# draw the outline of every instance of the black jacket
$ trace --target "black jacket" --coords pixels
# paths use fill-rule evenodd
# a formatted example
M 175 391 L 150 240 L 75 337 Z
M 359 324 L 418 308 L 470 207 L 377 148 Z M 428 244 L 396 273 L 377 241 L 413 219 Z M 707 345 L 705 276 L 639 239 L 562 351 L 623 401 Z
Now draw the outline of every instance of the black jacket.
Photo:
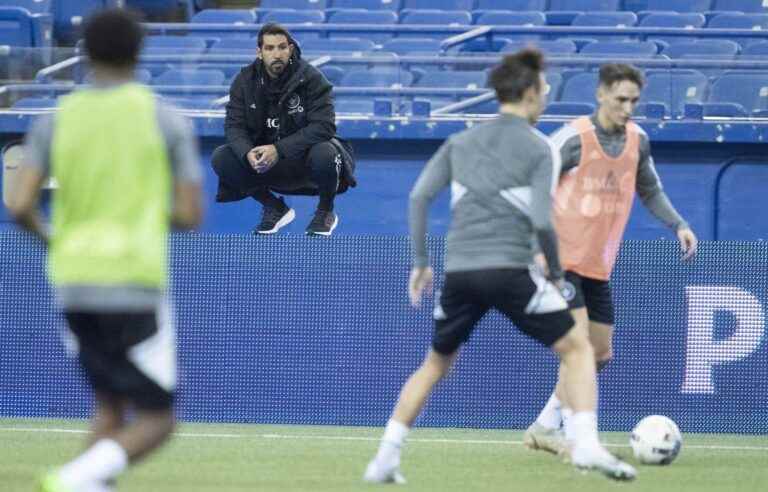
M 239 158 L 245 159 L 248 152 L 255 146 L 272 144 L 276 146 L 280 159 L 299 159 L 315 144 L 328 141 L 335 137 L 336 128 L 331 85 L 317 69 L 301 59 L 299 46 L 295 45 L 290 68 L 293 73 L 285 84 L 285 89 L 278 100 L 280 127 L 275 141 L 269 141 L 266 130 L 268 98 L 265 87 L 266 72 L 260 59 L 243 68 L 231 85 L 229 102 L 226 107 L 225 132 L 227 142 Z

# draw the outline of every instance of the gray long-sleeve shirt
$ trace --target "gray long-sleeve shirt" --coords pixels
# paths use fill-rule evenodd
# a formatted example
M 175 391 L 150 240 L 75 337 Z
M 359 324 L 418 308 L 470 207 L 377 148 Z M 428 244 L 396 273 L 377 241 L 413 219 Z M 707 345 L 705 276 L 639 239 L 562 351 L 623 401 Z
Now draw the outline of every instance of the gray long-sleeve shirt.
M 643 205 L 658 219 L 667 226 L 674 230 L 689 226 L 675 209 L 664 191 L 660 180 L 655 168 L 653 159 L 650 152 L 650 142 L 646 133 L 640 128 L 639 160 L 636 181 L 636 191 Z M 562 161 L 561 173 L 565 173 L 579 164 L 581 157 L 581 139 L 576 129 L 570 125 L 565 125 L 550 136 L 551 140 L 560 153 Z M 623 151 L 626 141 L 626 133 L 623 129 L 617 132 L 609 132 L 601 127 L 597 118 L 594 114 L 591 118 L 599 142 L 605 152 L 612 157 L 618 157 Z
M 551 271 L 557 277 L 560 270 L 554 230 L 551 220 L 551 194 L 559 175 L 560 161 L 559 154 L 549 140 L 521 117 L 503 115 L 497 119 L 450 137 L 426 165 L 410 194 L 410 229 L 415 266 L 420 267 L 428 264 L 425 236 L 429 204 L 439 191 L 450 185 L 452 219 L 447 238 L 446 272 L 511 267 L 522 267 L 532 264 L 535 239 L 540 242 Z

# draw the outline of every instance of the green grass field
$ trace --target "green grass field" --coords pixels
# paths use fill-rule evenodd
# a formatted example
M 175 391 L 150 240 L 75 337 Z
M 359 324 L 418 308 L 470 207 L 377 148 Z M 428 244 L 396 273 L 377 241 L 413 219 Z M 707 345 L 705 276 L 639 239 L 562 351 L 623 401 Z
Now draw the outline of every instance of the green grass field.
M 743 436 L 687 433 L 679 460 L 669 467 L 640 467 L 638 479 L 632 483 L 614 483 L 597 474 L 581 474 L 544 453 L 528 451 L 521 444 L 521 432 L 447 429 L 419 429 L 411 434 L 404 456 L 402 470 L 409 482 L 403 490 L 424 491 L 556 491 L 561 492 L 625 490 L 655 492 L 768 491 L 768 436 Z M 326 491 L 367 491 L 398 487 L 365 485 L 360 480 L 364 467 L 376 449 L 381 429 L 341 427 L 183 424 L 170 444 L 146 462 L 129 471 L 118 483 L 118 490 L 125 492 Z M 73 457 L 82 446 L 86 424 L 82 421 L 0 419 L 0 492 L 34 491 L 35 479 L 44 471 Z M 614 452 L 626 457 L 631 454 L 624 433 L 606 433 L 603 437 Z

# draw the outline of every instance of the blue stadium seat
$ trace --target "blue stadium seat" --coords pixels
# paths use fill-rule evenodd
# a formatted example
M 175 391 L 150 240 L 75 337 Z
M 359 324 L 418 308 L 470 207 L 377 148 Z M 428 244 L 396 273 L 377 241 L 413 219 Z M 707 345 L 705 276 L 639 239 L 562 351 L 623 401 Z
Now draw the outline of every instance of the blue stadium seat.
M 713 10 L 720 11 L 739 11 L 747 13 L 768 13 L 768 4 L 761 0 L 714 0 Z
M 54 15 L 54 32 L 57 39 L 61 42 L 74 44 L 82 20 L 95 11 L 111 6 L 115 3 L 114 0 L 53 0 L 52 5 L 52 11 Z
M 162 97 L 163 101 L 179 109 L 204 110 L 214 109 L 213 104 L 215 97 L 209 94 L 201 95 L 195 97 L 170 97 L 166 96 Z
M 550 0 L 549 11 L 580 11 L 584 12 L 601 11 L 616 11 L 620 10 L 620 0 Z
M 685 13 L 667 12 L 663 13 L 659 12 L 650 14 L 644 17 L 640 23 L 640 26 L 645 27 L 687 28 L 700 28 L 704 26 L 706 19 L 702 13 Z
M 547 0 L 477 0 L 476 10 L 501 10 L 524 11 L 542 11 L 546 9 Z
M 475 24 L 480 25 L 500 25 L 523 26 L 540 26 L 546 24 L 546 18 L 542 12 L 516 12 L 501 10 L 489 10 L 481 13 L 475 20 Z
M 17 109 L 45 109 L 57 107 L 58 102 L 57 99 L 42 97 L 26 97 L 17 100 L 12 104 L 12 108 Z
M 478 89 L 486 87 L 488 75 L 483 71 L 452 72 L 448 71 L 431 71 L 426 73 L 419 79 L 415 85 L 417 87 L 442 87 L 457 88 Z
M 743 29 L 764 30 L 768 28 L 768 14 L 720 14 L 711 19 L 707 27 L 712 28 L 739 29 Z
M 454 25 L 469 25 L 472 21 L 471 14 L 467 11 L 452 11 L 430 10 L 408 10 L 401 13 L 400 20 L 401 24 L 431 24 Z
M 571 25 L 578 26 L 587 26 L 624 27 L 630 27 L 637 24 L 637 15 L 633 12 L 586 12 L 576 16 Z
M 358 8 L 363 8 L 369 10 L 392 10 L 396 11 L 400 10 L 401 4 L 401 0 L 332 0 L 331 8 L 343 8 L 347 9 Z
M 742 57 L 752 57 L 757 58 L 768 59 L 768 41 L 762 41 L 750 45 L 744 48 L 742 53 Z
M 177 69 L 170 69 L 158 76 L 152 81 L 153 85 L 205 85 L 216 86 L 225 84 L 225 76 L 223 72 L 216 70 Z
M 382 46 L 382 51 L 391 52 L 401 55 L 410 53 L 421 52 L 428 52 L 435 54 L 440 51 L 441 41 L 433 38 L 396 38 L 385 42 Z
M 461 113 L 468 114 L 496 114 L 499 110 L 499 105 L 498 100 L 494 99 L 481 103 L 461 111 Z M 548 101 L 549 103 L 557 99 L 562 83 L 562 75 L 555 73 L 548 73 L 546 77 L 549 86 Z
M 739 53 L 740 47 L 736 42 L 722 39 L 704 39 L 696 41 L 685 41 L 671 44 L 661 52 L 662 54 L 674 59 L 696 56 L 703 58 L 714 56 L 723 58 L 728 57 L 733 57 Z
M 450 10 L 460 10 L 469 11 L 473 9 L 475 0 L 402 0 L 401 5 L 401 9 L 425 9 Z
M 124 6 L 145 14 L 154 15 L 162 15 L 170 13 L 173 10 L 179 6 L 179 0 L 124 0 Z
M 327 8 L 330 2 L 327 0 L 261 0 L 260 5 L 260 9 L 294 9 L 298 10 L 311 9 L 321 10 Z
M 754 112 L 768 109 L 768 74 L 740 73 L 726 73 L 712 84 L 710 93 L 709 102 L 723 104 L 726 108 L 729 104 L 739 113 L 743 110 L 744 115 L 749 115 Z
M 0 0 L 0 7 L 18 7 L 23 8 L 33 14 L 46 14 L 52 12 L 52 4 L 51 0 Z
M 51 42 L 52 18 L 49 14 L 32 14 L 25 9 L 18 7 L 0 7 L 0 45 L 16 46 L 21 47 L 37 47 L 50 46 Z
M 296 23 L 294 24 L 314 23 L 316 24 L 325 22 L 325 13 L 320 10 L 275 10 L 266 13 L 263 17 L 260 22 L 263 23 L 273 22 L 285 24 Z
M 386 10 L 372 11 L 361 9 L 337 10 L 329 14 L 328 22 L 338 24 L 363 24 L 392 25 L 398 23 L 398 16 L 396 12 Z M 392 38 L 395 33 L 371 33 L 361 34 L 355 33 L 356 35 L 362 36 L 375 42 L 380 43 Z M 328 36 L 332 38 L 349 36 L 349 33 L 339 32 L 331 32 Z
M 257 38 L 252 38 L 247 39 L 237 38 L 224 38 L 214 43 L 208 51 L 208 53 L 221 55 L 222 54 L 252 55 L 255 56 L 257 48 Z
M 338 66 L 332 65 L 324 65 L 318 68 L 332 85 L 338 85 L 346 72 L 343 68 Z
M 346 73 L 341 79 L 340 86 L 365 87 L 392 87 L 399 86 L 406 87 L 411 85 L 413 81 L 413 74 L 406 70 L 402 70 L 396 67 L 378 67 L 368 70 L 353 70 Z
M 598 74 L 594 72 L 587 72 L 585 73 L 580 73 L 569 78 L 564 84 L 559 98 L 555 101 L 549 103 L 544 114 L 557 115 L 580 115 L 591 114 L 595 109 L 596 92 L 598 84 Z
M 648 75 L 642 97 L 643 103 L 653 103 L 665 105 L 667 115 L 677 118 L 682 116 L 685 104 L 690 103 L 700 103 L 705 100 L 708 83 L 708 77 L 700 72 L 692 70 L 661 72 Z
M 560 39 L 556 40 L 544 40 L 533 43 L 522 41 L 514 41 L 508 44 L 502 49 L 502 53 L 513 53 L 532 45 L 536 47 L 547 55 L 553 55 L 572 54 L 577 52 L 577 46 L 573 41 L 566 39 Z
M 656 44 L 650 41 L 634 42 L 609 42 L 599 42 L 589 43 L 581 49 L 580 53 L 584 55 L 595 56 L 604 56 L 634 58 L 653 57 L 658 53 L 658 48 Z
M 252 10 L 235 9 L 231 10 L 219 9 L 207 9 L 196 13 L 190 21 L 191 24 L 210 23 L 223 23 L 237 25 L 248 25 L 255 24 L 256 16 Z M 244 38 L 253 36 L 256 32 L 236 31 L 226 31 L 206 31 L 199 34 L 200 36 L 223 37 L 237 37 Z
M 146 54 L 202 54 L 206 49 L 206 42 L 203 38 L 187 36 L 169 36 L 151 35 L 144 38 L 143 51 Z
M 646 0 L 646 4 L 643 10 L 652 11 L 658 11 L 658 13 L 671 11 L 681 13 L 700 13 L 711 10 L 712 0 Z
M 324 38 L 312 39 L 307 39 L 300 43 L 302 51 L 315 52 L 337 52 L 341 51 L 348 52 L 360 52 L 371 51 L 375 49 L 375 45 L 372 40 L 366 39 L 354 38 L 344 37 L 346 38 L 322 39 Z

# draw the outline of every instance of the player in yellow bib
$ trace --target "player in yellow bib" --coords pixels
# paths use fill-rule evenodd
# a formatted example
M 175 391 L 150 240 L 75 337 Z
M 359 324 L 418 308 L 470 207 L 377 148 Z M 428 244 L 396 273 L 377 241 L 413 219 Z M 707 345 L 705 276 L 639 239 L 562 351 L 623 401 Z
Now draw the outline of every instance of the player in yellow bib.
M 57 113 L 39 118 L 28 133 L 19 184 L 11 200 L 11 212 L 19 223 L 49 244 L 49 274 L 72 334 L 76 337 L 80 362 L 97 399 L 87 449 L 80 456 L 43 478 L 40 489 L 45 492 L 94 492 L 111 490 L 114 480 L 130 464 L 143 457 L 167 440 L 174 426 L 173 403 L 176 380 L 175 334 L 163 298 L 167 283 L 167 238 L 170 227 L 189 228 L 196 226 L 201 218 L 199 156 L 189 123 L 159 102 L 150 90 L 132 81 L 143 35 L 139 24 L 128 11 L 113 9 L 95 14 L 84 26 L 85 46 L 91 62 L 93 86 L 62 98 Z M 52 233 L 49 238 L 36 215 L 39 185 L 49 176 L 55 176 L 58 183 L 52 205 Z

